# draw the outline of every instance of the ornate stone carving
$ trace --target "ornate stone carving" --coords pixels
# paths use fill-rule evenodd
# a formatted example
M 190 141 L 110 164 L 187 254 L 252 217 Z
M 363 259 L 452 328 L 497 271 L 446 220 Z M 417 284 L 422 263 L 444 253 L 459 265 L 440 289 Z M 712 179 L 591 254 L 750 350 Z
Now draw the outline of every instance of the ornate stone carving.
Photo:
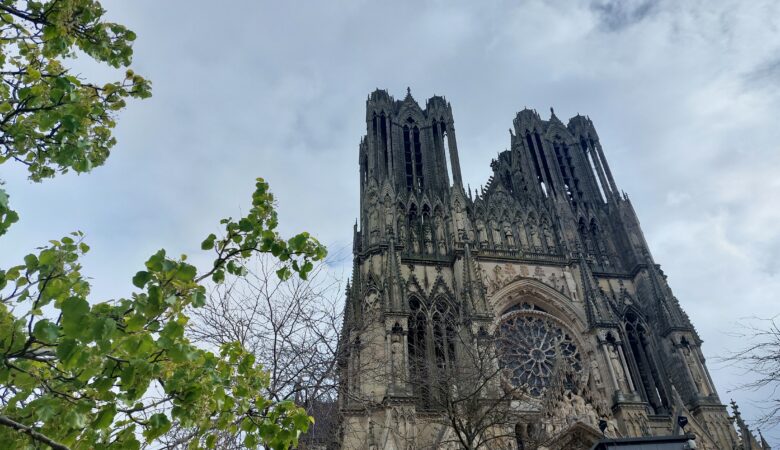
M 532 311 L 525 312 L 521 310 L 504 317 L 499 326 L 498 352 L 500 363 L 507 372 L 510 383 L 516 387 L 523 387 L 533 397 L 539 397 L 548 386 L 556 368 L 561 364 L 575 373 L 581 373 L 583 369 L 582 359 L 570 331 L 549 316 Z M 575 384 L 575 379 L 566 381 Z
M 555 118 L 545 122 L 535 111 L 523 110 L 515 117 L 510 150 L 500 153 L 492 163 L 493 177 L 473 195 L 462 185 L 451 107 L 442 97 L 432 97 L 422 109 L 410 94 L 396 102 L 387 92 L 377 90 L 367 101 L 367 135 L 359 147 L 361 193 L 359 229 L 355 233 L 353 278 L 347 291 L 342 342 L 347 353 L 338 368 L 347 396 L 340 402 L 344 428 L 342 449 L 404 450 L 447 447 L 442 441 L 453 437 L 422 392 L 435 392 L 436 372 L 458 361 L 458 351 L 447 352 L 442 365 L 441 328 L 434 328 L 432 315 L 423 320 L 417 313 L 445 297 L 458 307 L 454 328 L 483 327 L 488 337 L 504 334 L 512 342 L 503 346 L 515 353 L 503 359 L 503 378 L 495 383 L 513 394 L 512 411 L 524 416 L 524 423 L 538 425 L 542 437 L 532 445 L 540 450 L 586 449 L 601 436 L 596 419 L 608 420 L 607 436 L 670 435 L 675 404 L 696 403 L 696 412 L 688 411 L 692 429 L 705 449 L 734 448 L 733 429 L 724 410 L 710 403 L 718 400 L 697 345 L 698 338 L 663 277 L 654 267 L 629 199 L 619 196 L 590 120 L 579 115 L 565 125 Z M 387 265 L 391 239 L 404 249 Z M 583 252 L 591 273 L 580 271 Z M 586 282 L 594 301 L 585 303 Z M 410 360 L 410 348 L 424 348 Z M 536 164 L 544 180 L 544 189 L 537 177 Z M 673 329 L 673 337 L 659 335 L 667 329 Z M 688 336 L 690 346 L 683 346 L 682 335 Z

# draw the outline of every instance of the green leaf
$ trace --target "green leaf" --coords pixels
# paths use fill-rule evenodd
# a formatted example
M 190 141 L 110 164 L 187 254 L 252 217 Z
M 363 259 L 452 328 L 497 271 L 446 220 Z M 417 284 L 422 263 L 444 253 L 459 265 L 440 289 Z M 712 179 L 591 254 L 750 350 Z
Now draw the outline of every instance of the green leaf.
M 132 280 L 133 285 L 139 288 L 143 288 L 151 280 L 152 276 L 149 272 L 145 271 L 138 271 Z
M 212 276 L 212 280 L 216 283 L 220 283 L 224 281 L 225 277 L 224 270 L 219 269 L 214 272 Z
M 25 264 L 28 271 L 33 271 L 37 268 L 38 264 L 38 258 L 33 254 L 29 254 L 24 257 Z
M 57 325 L 46 319 L 44 319 L 37 322 L 36 323 L 33 330 L 33 336 L 37 339 L 45 343 L 55 343 L 59 336 L 59 328 Z
M 195 277 L 197 273 L 197 269 L 193 266 L 189 264 L 181 263 L 179 268 L 175 275 L 175 278 L 182 281 L 192 281 Z
M 285 281 L 290 278 L 291 274 L 290 270 L 286 265 L 275 272 L 280 280 Z
M 144 432 L 144 436 L 150 441 L 160 436 L 168 431 L 171 427 L 171 423 L 167 416 L 161 413 L 153 414 L 148 421 L 148 426 Z
M 192 294 L 192 305 L 195 307 L 201 307 L 205 305 L 206 303 L 206 298 L 205 294 L 199 291 L 196 292 Z
M 70 297 L 61 304 L 62 316 L 62 329 L 65 334 L 69 336 L 79 336 L 84 330 L 84 325 L 86 325 L 83 320 L 89 311 L 90 310 L 89 305 L 83 298 L 77 297 Z
M 116 414 L 116 404 L 109 404 L 102 408 L 93 422 L 92 427 L 99 430 L 102 429 L 107 429 L 111 425 Z
M 216 235 L 212 233 L 201 243 L 201 248 L 204 250 L 209 250 L 213 248 L 214 247 L 214 243 L 216 239 Z
M 255 434 L 251 433 L 248 433 L 245 438 L 243 444 L 247 447 L 251 449 L 252 448 L 256 448 L 258 444 L 257 438 Z

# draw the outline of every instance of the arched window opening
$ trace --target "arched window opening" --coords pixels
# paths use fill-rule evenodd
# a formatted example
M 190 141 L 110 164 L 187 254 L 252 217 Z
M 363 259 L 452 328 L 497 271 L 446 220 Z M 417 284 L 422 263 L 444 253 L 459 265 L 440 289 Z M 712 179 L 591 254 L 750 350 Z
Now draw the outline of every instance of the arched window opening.
M 538 133 L 534 133 L 535 139 L 538 146 L 539 155 L 542 161 L 542 167 L 543 165 L 545 175 L 547 180 L 550 185 L 548 188 L 551 194 L 554 190 L 553 179 L 549 168 L 540 136 Z
M 388 134 L 386 118 L 383 111 L 380 116 L 380 134 L 381 146 L 384 157 L 385 167 L 389 174 L 389 159 L 388 142 L 387 138 Z
M 418 191 L 422 190 L 424 185 L 423 166 L 422 152 L 421 147 L 420 134 L 419 129 L 415 126 L 413 129 L 413 134 L 414 156 L 416 177 L 416 181 L 415 186 Z
M 645 401 L 651 405 L 656 414 L 662 414 L 668 412 L 668 400 L 660 376 L 658 369 L 655 364 L 650 347 L 645 328 L 638 322 L 638 318 L 633 314 L 629 313 L 626 317 L 627 321 L 625 327 L 630 350 L 633 357 L 638 374 L 634 374 L 634 378 L 641 380 L 640 389 L 640 393 Z
M 579 185 L 579 179 L 577 173 L 568 145 L 564 143 L 562 146 L 563 149 L 564 159 L 567 166 L 571 181 L 570 185 L 577 197 L 581 199 L 583 195 Z
M 424 303 L 416 297 L 412 297 L 409 301 L 410 312 L 408 338 L 408 349 L 410 365 L 410 375 L 414 381 L 413 386 L 414 393 L 423 408 L 435 407 L 431 401 L 444 399 L 445 390 L 451 385 L 448 376 L 454 366 L 455 354 L 455 325 L 453 321 L 456 316 L 451 309 L 449 301 L 442 297 L 436 299 L 432 304 Z
M 360 162 L 361 170 L 361 177 L 363 184 L 366 184 L 368 179 L 368 168 L 367 157 L 364 153 L 361 157 L 361 164 Z
M 602 202 L 606 204 L 606 195 L 600 179 L 596 168 L 594 162 L 592 155 L 592 152 L 588 152 L 587 155 L 590 167 L 594 175 L 595 180 L 598 187 L 598 193 Z
M 503 180 L 505 186 L 510 193 L 514 193 L 514 187 L 512 181 L 512 177 L 510 172 L 508 169 L 504 171 Z
M 606 194 L 600 180 L 599 173 L 594 162 L 593 155 L 593 148 L 589 146 L 588 142 L 584 138 L 580 138 L 580 145 L 585 155 L 591 170 L 591 173 L 594 179 L 597 186 L 597 193 L 600 197 L 602 203 L 606 203 Z
M 608 256 L 607 248 L 601 231 L 595 220 L 596 219 L 591 219 L 590 226 L 591 239 L 593 240 L 594 246 L 594 252 L 604 257 Z
M 593 157 L 602 169 L 606 166 L 606 162 L 602 160 L 599 154 L 597 149 L 596 144 L 592 138 L 588 137 L 589 142 L 591 151 L 594 155 Z M 608 192 L 612 193 L 611 187 L 608 182 L 603 187 L 604 193 Z M 602 172 L 603 175 L 607 175 L 606 174 Z
M 543 178 L 541 170 L 532 139 L 530 133 L 526 133 L 526 139 L 527 145 L 531 154 L 532 160 L 534 166 L 537 179 L 537 183 L 543 183 Z
M 438 125 L 440 125 L 440 132 L 441 140 L 443 144 L 445 159 L 444 163 L 447 169 L 448 179 L 450 184 L 454 183 L 454 180 L 452 170 L 452 161 L 450 151 L 448 133 L 446 123 L 442 122 Z
M 524 437 L 524 432 L 522 424 L 518 423 L 515 427 L 515 436 L 517 448 L 519 450 L 525 450 Z
M 428 378 L 427 362 L 428 358 L 427 332 L 428 326 L 427 316 L 419 299 L 412 297 L 409 303 L 410 311 L 408 338 L 408 348 L 410 375 L 412 380 L 418 380 L 413 385 L 415 396 L 424 406 L 430 404 L 430 390 L 427 382 Z
M 574 202 L 574 195 L 571 188 L 573 178 L 566 163 L 562 148 L 557 141 L 553 142 L 553 146 L 559 170 L 563 179 L 564 183 L 564 190 L 570 202 Z
M 412 155 L 411 142 L 409 134 L 409 128 L 405 125 L 403 128 L 403 143 L 404 147 L 405 167 L 406 183 L 407 191 L 411 191 L 413 187 L 413 176 Z

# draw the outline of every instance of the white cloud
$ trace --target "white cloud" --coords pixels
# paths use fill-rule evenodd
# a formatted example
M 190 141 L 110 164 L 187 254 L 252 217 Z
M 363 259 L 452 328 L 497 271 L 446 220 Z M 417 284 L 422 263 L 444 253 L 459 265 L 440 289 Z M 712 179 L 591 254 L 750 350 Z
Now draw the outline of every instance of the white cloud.
M 780 3 L 773 1 L 618 1 L 370 2 L 234 2 L 221 9 L 208 2 L 104 1 L 111 17 L 137 31 L 136 70 L 154 80 L 155 97 L 131 104 L 120 118 L 118 146 L 107 165 L 86 176 L 68 176 L 40 185 L 30 185 L 4 167 L 3 175 L 23 219 L 1 243 L 0 264 L 9 265 L 34 247 L 75 228 L 86 231 L 94 252 L 84 261 L 100 298 L 127 294 L 131 276 L 156 248 L 196 254 L 201 238 L 215 230 L 218 219 L 246 208 L 254 177 L 267 176 L 279 200 L 282 228 L 292 231 L 305 228 L 335 246 L 349 246 L 358 204 L 357 143 L 365 130 L 364 97 L 377 86 L 401 97 L 409 85 L 418 101 L 442 93 L 453 105 L 464 179 L 474 187 L 488 179 L 490 158 L 509 145 L 508 129 L 515 113 L 526 105 L 544 112 L 552 105 L 560 118 L 583 113 L 593 118 L 619 186 L 630 194 L 657 261 L 662 264 L 673 288 L 705 340 L 704 352 L 711 357 L 740 344 L 729 335 L 735 317 L 777 315 L 779 229 L 779 114 Z M 710 367 L 724 400 L 741 376 L 732 369 Z M 748 418 L 758 414 L 747 393 L 734 393 Z

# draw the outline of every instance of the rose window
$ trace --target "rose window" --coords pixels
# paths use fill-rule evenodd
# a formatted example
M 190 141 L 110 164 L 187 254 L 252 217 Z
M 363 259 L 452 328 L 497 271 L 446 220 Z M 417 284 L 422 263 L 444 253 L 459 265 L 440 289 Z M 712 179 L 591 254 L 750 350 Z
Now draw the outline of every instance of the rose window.
M 506 370 L 508 381 L 515 387 L 525 388 L 532 396 L 539 397 L 550 383 L 556 371 L 581 372 L 582 364 L 578 349 L 570 334 L 558 321 L 544 313 L 543 314 L 514 312 L 503 319 L 499 327 L 499 338 L 497 342 L 501 367 Z

